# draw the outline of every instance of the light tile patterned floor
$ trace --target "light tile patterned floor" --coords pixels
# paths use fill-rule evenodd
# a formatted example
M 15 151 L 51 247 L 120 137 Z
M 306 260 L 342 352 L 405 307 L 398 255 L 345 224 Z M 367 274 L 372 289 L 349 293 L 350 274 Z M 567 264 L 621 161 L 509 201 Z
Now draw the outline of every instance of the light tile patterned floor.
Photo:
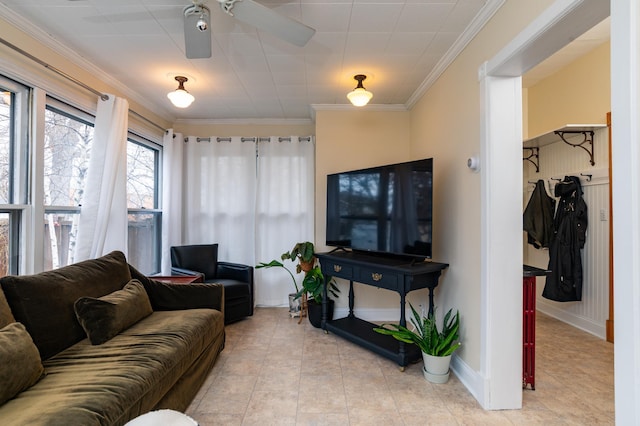
M 396 364 L 342 339 L 312 327 L 305 318 L 300 325 L 296 319 L 289 319 L 286 308 L 258 308 L 253 317 L 228 326 L 226 346 L 205 384 L 187 411 L 201 426 L 222 425 L 453 425 L 614 425 L 613 370 L 613 345 L 538 313 L 536 349 L 536 390 L 523 390 L 523 410 L 484 411 L 453 374 L 447 384 L 435 385 L 423 380 L 420 362 L 409 366 L 401 373 Z

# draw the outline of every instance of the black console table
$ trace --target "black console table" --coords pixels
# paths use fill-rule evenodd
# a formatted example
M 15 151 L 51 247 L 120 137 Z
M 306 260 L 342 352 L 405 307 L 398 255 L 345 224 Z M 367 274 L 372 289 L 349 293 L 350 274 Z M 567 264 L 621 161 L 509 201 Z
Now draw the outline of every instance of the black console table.
M 406 326 L 405 310 L 406 294 L 413 290 L 429 288 L 429 313 L 433 312 L 433 291 L 443 270 L 447 268 L 448 264 L 422 261 L 414 262 L 406 259 L 385 257 L 363 253 L 338 251 L 329 253 L 317 254 L 323 274 L 349 280 L 349 313 L 346 317 L 328 321 L 327 316 L 327 296 L 326 285 L 323 294 L 323 310 L 321 326 L 326 332 L 331 332 L 387 358 L 396 361 L 403 371 L 406 365 L 421 358 L 420 350 L 414 345 L 408 345 L 393 338 L 373 331 L 377 325 L 354 316 L 354 282 L 394 291 L 400 294 L 400 324 Z

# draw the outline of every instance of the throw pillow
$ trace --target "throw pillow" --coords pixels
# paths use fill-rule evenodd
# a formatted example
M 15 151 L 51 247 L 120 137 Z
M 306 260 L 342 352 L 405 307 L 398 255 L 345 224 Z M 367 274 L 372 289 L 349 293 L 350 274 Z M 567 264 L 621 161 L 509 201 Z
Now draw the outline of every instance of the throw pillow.
M 44 371 L 39 352 L 29 334 L 23 324 L 15 322 L 0 329 L 0 373 L 0 405 L 37 383 L 42 376 Z
M 0 328 L 2 328 L 14 322 L 15 322 L 15 318 L 14 318 L 10 308 L 6 299 L 4 293 L 0 287 Z
M 74 307 L 77 318 L 85 331 L 92 345 L 99 345 L 108 341 L 119 333 L 152 313 L 152 308 L 147 294 L 142 284 L 137 280 L 131 280 L 123 289 L 99 298 L 84 297 L 80 298 L 75 302 Z
M 90 259 L 56 269 L 31 275 L 4 276 L 0 278 L 0 284 L 16 321 L 22 323 L 28 331 L 39 350 L 43 361 L 48 359 L 76 343 L 86 338 L 86 334 L 76 318 L 73 305 L 79 297 L 101 297 L 123 288 L 132 278 L 124 253 L 117 251 L 113 251 L 107 255 L 94 259 Z

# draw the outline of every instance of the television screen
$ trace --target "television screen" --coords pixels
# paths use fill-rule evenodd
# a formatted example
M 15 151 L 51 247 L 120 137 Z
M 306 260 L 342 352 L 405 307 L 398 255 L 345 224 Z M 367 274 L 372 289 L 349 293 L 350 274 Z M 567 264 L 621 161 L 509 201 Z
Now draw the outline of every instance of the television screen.
M 327 206 L 326 245 L 336 247 L 385 254 L 416 257 L 424 259 L 432 257 L 432 217 L 433 159 L 425 159 L 327 175 Z

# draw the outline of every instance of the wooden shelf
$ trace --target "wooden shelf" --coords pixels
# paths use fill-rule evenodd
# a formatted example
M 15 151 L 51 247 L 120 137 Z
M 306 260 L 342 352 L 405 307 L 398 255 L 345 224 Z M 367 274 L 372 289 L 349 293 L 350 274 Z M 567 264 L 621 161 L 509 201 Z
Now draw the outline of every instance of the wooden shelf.
M 539 172 L 539 151 L 540 147 L 557 142 L 563 142 L 570 146 L 584 150 L 588 155 L 591 166 L 595 165 L 593 144 L 595 131 L 599 129 L 606 128 L 607 124 L 568 124 L 561 128 L 523 141 L 523 150 L 528 151 L 528 155 L 523 157 L 523 160 L 531 162 L 536 168 L 536 172 Z
M 523 148 L 528 148 L 541 147 L 552 143 L 564 141 L 556 132 L 589 132 L 608 127 L 604 124 L 567 124 L 561 128 L 527 139 L 523 141 Z

